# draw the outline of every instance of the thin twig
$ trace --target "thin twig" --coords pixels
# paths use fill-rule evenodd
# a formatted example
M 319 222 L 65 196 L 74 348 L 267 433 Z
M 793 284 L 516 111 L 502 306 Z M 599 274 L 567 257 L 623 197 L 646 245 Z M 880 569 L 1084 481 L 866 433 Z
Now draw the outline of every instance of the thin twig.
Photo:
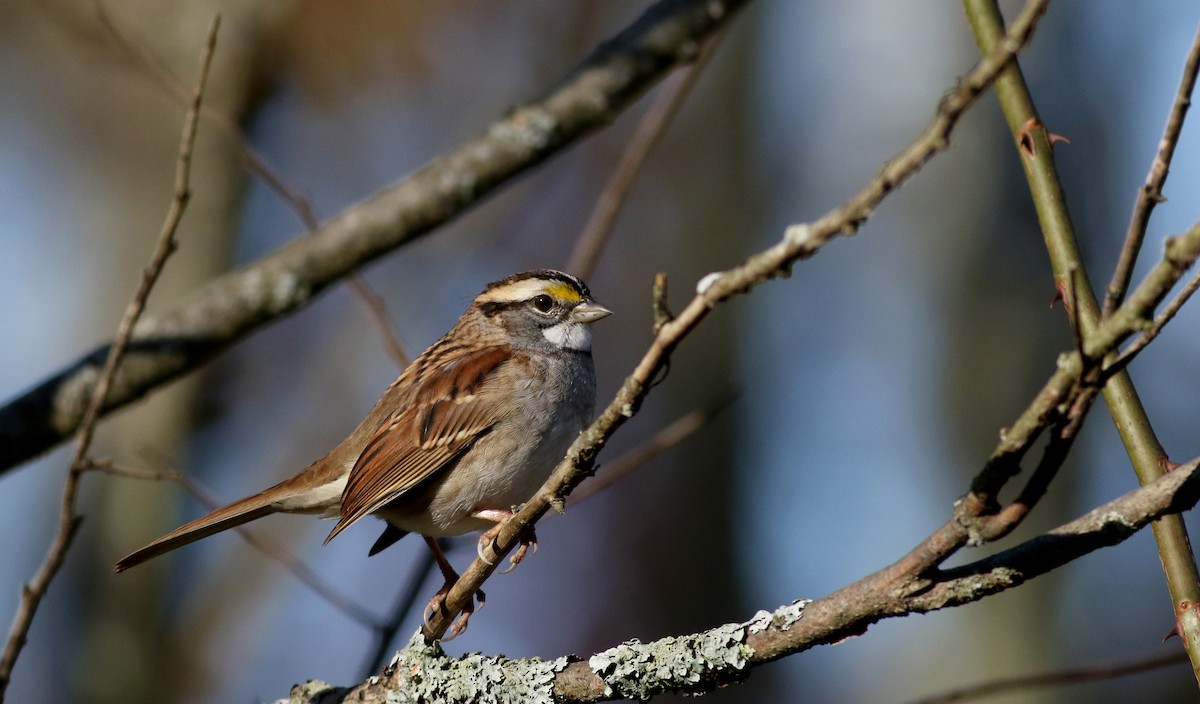
M 1141 351 L 1161 333 L 1165 326 L 1200 287 L 1200 272 L 1198 270 L 1179 293 L 1159 314 L 1149 328 L 1140 335 L 1115 359 L 1105 366 L 1105 375 L 1113 373 L 1125 368 Z
M 0 663 L 0 702 L 4 699 L 14 666 L 26 641 L 28 632 L 43 597 L 64 562 L 81 520 L 76 511 L 79 483 L 88 463 L 86 459 L 94 434 L 96 424 L 106 400 L 110 385 L 121 362 L 136 323 L 167 259 L 177 247 L 175 237 L 180 221 L 190 199 L 190 168 L 200 108 L 220 22 L 219 13 L 211 22 L 185 119 L 177 160 L 173 196 L 151 260 L 143 271 L 139 285 L 118 326 L 116 337 L 97 380 L 79 429 L 62 496 L 58 529 L 43 563 L 24 588 Z
M 203 108 L 200 114 L 202 119 L 226 133 L 235 143 L 249 172 L 257 177 L 287 205 L 291 208 L 308 233 L 317 231 L 320 223 L 310 199 L 289 186 L 275 168 L 247 139 L 239 124 L 225 113 L 212 108 Z M 168 68 L 123 34 L 99 1 L 96 5 L 100 23 L 123 51 L 170 97 L 181 103 L 187 103 L 187 94 L 183 82 Z M 407 366 L 409 359 L 386 312 L 386 307 L 380 297 L 359 273 L 353 272 L 346 277 L 353 293 L 377 328 L 389 355 L 401 370 Z
M 1103 359 L 1116 350 L 1098 342 L 1094 333 L 1108 317 L 1102 315 L 1102 306 L 1091 289 L 1068 209 L 1067 199 L 1053 156 L 1051 135 L 1040 125 L 1032 95 L 1019 69 L 1015 64 L 995 82 L 995 91 L 1021 157 L 1056 282 L 1068 277 L 1073 266 L 1084 285 L 1079 286 L 1076 314 L 1090 359 Z M 1192 658 L 1194 676 L 1200 681 L 1200 593 L 1200 574 L 1182 516 L 1167 516 L 1152 527 L 1177 620 L 1178 632 Z M 1163 475 L 1166 454 L 1129 375 L 1122 370 L 1108 376 L 1104 381 L 1103 395 L 1139 482 L 1148 483 Z M 1004 22 L 997 0 L 962 0 L 980 51 L 988 54 L 1005 35 Z M 1177 258 L 1182 266 L 1190 266 L 1195 257 L 1182 257 L 1169 241 L 1164 264 Z M 1154 307 L 1135 306 L 1148 321 L 1153 315 Z M 1090 354 L 1093 349 L 1107 349 L 1102 355 Z M 1115 309 L 1111 317 L 1119 316 L 1123 307 Z M 1037 124 L 1039 129 L 1026 129 L 1028 124 Z M 1025 149 L 1026 142 L 1034 148 Z
M 429 576 L 433 571 L 436 564 L 432 550 L 421 549 L 414 569 L 409 574 L 407 583 L 402 587 L 391 612 L 385 621 L 375 629 L 376 647 L 364 664 L 361 680 L 380 671 L 392 647 L 400 628 L 404 621 L 414 610 L 422 594 L 422 589 Z
M 654 100 L 642 117 L 614 172 L 598 200 L 568 260 L 567 270 L 585 280 L 591 275 L 601 254 L 611 235 L 616 218 L 640 170 L 651 150 L 672 121 L 714 53 L 723 33 L 718 32 L 708 39 L 695 63 L 680 76 L 664 82 Z
M 1147 230 L 1150 217 L 1155 206 L 1165 200 L 1162 191 L 1190 104 L 1200 66 L 1200 25 L 1185 61 L 1183 74 L 1154 160 L 1145 181 L 1139 190 L 1118 262 L 1107 290 L 1103 311 L 1105 316 L 1110 314 L 1121 301 L 1130 283 L 1135 263 Z
M 399 340 L 397 332 L 391 322 L 386 309 L 386 305 L 381 297 L 359 273 L 355 272 L 346 277 L 348 285 L 378 330 L 386 351 L 400 370 L 405 369 L 411 360 Z
M 1038 18 L 1043 14 L 1048 0 L 1031 0 L 1013 25 L 1006 39 L 959 82 L 958 86 L 943 98 L 933 119 L 926 129 L 855 196 L 814 222 L 789 226 L 778 244 L 753 256 L 736 268 L 705 277 L 703 286 L 679 316 L 661 326 L 645 355 L 600 417 L 573 443 L 566 456 L 535 496 L 498 528 L 487 559 L 477 558 L 450 589 L 442 608 L 425 625 L 422 632 L 428 642 L 441 638 L 459 613 L 495 569 L 501 560 L 552 506 L 560 506 L 565 496 L 588 474 L 596 455 L 616 430 L 637 412 L 652 380 L 667 363 L 672 351 L 707 315 L 715 305 L 750 290 L 772 278 L 786 275 L 797 260 L 811 256 L 835 237 L 851 234 L 871 215 L 882 200 L 911 177 L 927 161 L 948 146 L 948 136 L 959 119 L 1031 37 Z
M 1110 680 L 1151 671 L 1188 662 L 1187 653 L 1174 653 L 1164 656 L 1145 657 L 1118 663 L 1109 663 L 995 680 L 960 688 L 910 701 L 908 704 L 947 704 L 978 699 L 1028 689 L 1043 689 L 1048 687 L 1086 682 Z
M 603 472 L 593 480 L 581 485 L 571 494 L 572 504 L 577 504 L 589 497 L 605 489 L 646 464 L 662 453 L 670 449 L 710 422 L 733 401 L 735 397 L 731 394 L 708 407 L 695 409 L 672 422 L 646 441 L 625 453 L 606 465 Z

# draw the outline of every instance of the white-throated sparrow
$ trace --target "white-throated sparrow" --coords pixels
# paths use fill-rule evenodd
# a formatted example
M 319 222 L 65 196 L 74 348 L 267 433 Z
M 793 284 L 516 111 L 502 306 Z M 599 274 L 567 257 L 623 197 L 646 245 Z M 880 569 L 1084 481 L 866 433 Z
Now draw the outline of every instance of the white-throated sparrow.
M 433 539 L 494 527 L 539 488 L 594 412 L 595 384 L 589 324 L 612 313 L 592 300 L 587 286 L 577 278 L 554 270 L 535 270 L 511 276 L 488 285 L 450 330 L 407 367 L 353 432 L 330 452 L 290 479 L 191 521 L 117 562 L 117 572 L 196 540 L 275 512 L 316 513 L 339 519 L 325 542 L 372 512 L 389 524 L 371 550 L 372 555 L 410 532 L 425 536 L 449 584 L 456 576 Z M 480 540 L 481 551 L 490 536 L 486 531 Z

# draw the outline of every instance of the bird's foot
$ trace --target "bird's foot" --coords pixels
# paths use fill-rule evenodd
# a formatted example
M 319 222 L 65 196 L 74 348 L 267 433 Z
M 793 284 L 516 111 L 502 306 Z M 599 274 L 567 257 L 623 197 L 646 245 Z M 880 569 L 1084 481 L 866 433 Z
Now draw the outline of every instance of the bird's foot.
M 482 609 L 486 600 L 486 594 L 480 589 L 474 596 L 468 599 L 459 616 L 450 628 L 448 637 L 443 638 L 442 642 L 447 642 L 457 637 L 466 631 L 470 617 L 478 609 Z M 432 631 L 431 620 L 435 614 L 446 611 L 445 602 L 451 588 L 456 580 L 448 580 L 430 600 L 426 606 L 423 615 L 423 622 L 427 631 Z M 476 607 L 476 598 L 479 602 Z
M 536 534 L 531 526 L 521 539 L 517 548 L 510 557 L 510 566 L 499 573 L 504 574 L 510 572 L 524 559 L 532 546 L 535 555 L 538 548 Z M 481 534 L 477 544 L 477 555 L 489 565 L 494 564 L 488 553 L 494 555 L 496 551 L 495 540 L 498 534 L 500 523 Z

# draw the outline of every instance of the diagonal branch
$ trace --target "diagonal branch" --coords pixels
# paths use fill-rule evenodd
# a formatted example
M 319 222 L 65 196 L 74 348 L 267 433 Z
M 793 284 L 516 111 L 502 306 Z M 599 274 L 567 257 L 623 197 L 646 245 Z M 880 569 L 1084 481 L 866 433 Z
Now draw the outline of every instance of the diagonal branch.
M 1155 206 L 1165 200 L 1162 190 L 1168 175 L 1170 164 L 1177 146 L 1200 68 L 1200 25 L 1185 61 L 1183 74 L 1154 160 L 1144 183 L 1139 190 L 1131 219 L 1117 265 L 1107 289 L 1103 312 L 1108 315 L 1121 301 L 1129 285 L 1135 263 L 1147 230 L 1150 217 Z
M 1102 357 L 1093 350 L 1104 345 L 1094 336 L 1103 321 L 1100 305 L 1092 291 L 1078 245 L 1052 151 L 1054 140 L 1039 120 L 1032 96 L 1016 61 L 997 80 L 994 88 L 1018 149 L 1039 220 L 1058 290 L 1071 289 L 1063 299 L 1076 302 L 1072 323 L 1081 333 L 1084 349 L 1093 360 Z M 1152 526 L 1176 614 L 1178 631 L 1191 657 L 1195 677 L 1200 679 L 1200 574 L 1182 516 L 1170 516 Z M 1127 371 L 1119 368 L 1104 379 L 1103 396 L 1139 481 L 1145 485 L 1162 475 L 1170 463 Z M 990 53 L 1004 36 L 1004 23 L 996 0 L 962 0 L 981 52 Z M 1181 238 L 1168 241 L 1166 263 L 1175 258 L 1172 251 Z M 1189 266 L 1195 257 L 1178 257 L 1179 264 Z M 1148 326 L 1152 312 L 1145 317 Z
M 179 305 L 136 326 L 125 365 L 114 381 L 102 413 L 114 410 L 191 371 L 217 353 L 258 328 L 307 304 L 325 288 L 367 263 L 423 235 L 480 202 L 504 184 L 608 123 L 678 64 L 694 60 L 699 46 L 730 21 L 747 0 L 661 0 L 621 33 L 597 48 L 583 63 L 541 99 L 512 110 L 480 134 L 414 172 L 410 176 L 343 211 L 309 235 L 301 237 L 255 263 L 211 282 Z M 100 364 L 109 351 L 106 344 L 0 408 L 0 472 L 27 460 L 65 439 L 79 427 Z
M 918 138 L 884 166 L 879 174 L 851 199 L 812 223 L 789 226 L 778 244 L 756 254 L 735 268 L 703 278 L 693 299 L 677 317 L 660 325 L 648 350 L 607 408 L 578 438 L 546 484 L 514 516 L 499 526 L 490 560 L 476 559 L 447 594 L 443 609 L 426 622 L 425 637 L 430 640 L 442 637 L 456 616 L 496 568 L 497 564 L 550 508 L 562 510 L 566 496 L 589 474 L 596 456 L 614 432 L 637 412 L 654 379 L 667 363 L 673 350 L 692 332 L 716 305 L 776 277 L 787 276 L 794 262 L 811 256 L 837 236 L 853 234 L 890 192 L 905 182 L 927 161 L 948 146 L 949 135 L 958 120 L 1032 36 L 1037 20 L 1045 10 L 1046 0 L 1030 0 L 1004 41 L 972 70 L 942 99 L 932 121 Z

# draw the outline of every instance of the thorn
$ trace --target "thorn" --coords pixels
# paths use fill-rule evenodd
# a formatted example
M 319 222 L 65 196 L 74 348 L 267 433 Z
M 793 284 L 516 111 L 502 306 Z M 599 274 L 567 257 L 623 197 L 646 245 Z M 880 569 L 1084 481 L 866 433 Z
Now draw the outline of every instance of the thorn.
M 1064 136 L 1049 132 L 1045 128 L 1036 117 L 1030 117 L 1018 133 L 1018 143 L 1022 151 L 1030 158 L 1036 157 L 1036 144 L 1033 135 L 1034 130 L 1040 130 L 1051 147 L 1058 142 L 1069 144 L 1070 140 Z
M 1062 279 L 1055 277 L 1055 293 L 1049 305 L 1049 309 L 1053 309 L 1058 302 L 1063 302 L 1065 310 L 1070 313 L 1069 299 L 1066 295 L 1066 284 Z
M 1034 128 L 1040 126 L 1036 118 L 1030 117 L 1022 127 L 1018 134 L 1018 143 L 1023 152 L 1030 158 L 1036 157 L 1036 149 L 1031 132 Z

